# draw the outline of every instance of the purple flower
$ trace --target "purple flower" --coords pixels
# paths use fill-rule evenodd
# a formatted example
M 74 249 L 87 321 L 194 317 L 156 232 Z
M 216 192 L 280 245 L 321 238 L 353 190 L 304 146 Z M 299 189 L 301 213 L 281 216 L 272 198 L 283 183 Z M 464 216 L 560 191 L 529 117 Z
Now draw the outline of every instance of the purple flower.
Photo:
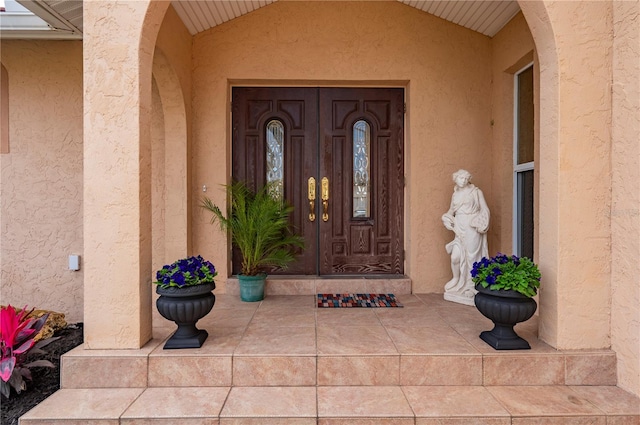
M 177 285 L 178 286 L 180 287 L 185 285 L 185 278 L 183 274 L 176 274 L 175 276 L 174 274 L 173 280 Z
M 194 256 L 178 260 L 170 265 L 166 265 L 156 273 L 156 280 L 154 283 L 164 288 L 172 286 L 176 287 L 191 286 L 214 282 L 214 278 L 217 274 L 212 263 L 205 260 L 200 256 Z

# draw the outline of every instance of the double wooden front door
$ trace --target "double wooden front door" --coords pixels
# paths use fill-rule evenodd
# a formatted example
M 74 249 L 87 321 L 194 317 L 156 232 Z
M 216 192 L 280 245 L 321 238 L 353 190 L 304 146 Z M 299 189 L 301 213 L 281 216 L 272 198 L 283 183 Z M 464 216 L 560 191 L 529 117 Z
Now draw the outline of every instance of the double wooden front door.
M 298 88 L 234 87 L 232 94 L 232 124 L 233 128 L 232 171 L 234 180 L 243 180 L 255 189 L 275 180 L 286 202 L 294 206 L 292 224 L 296 232 L 305 237 L 305 247 L 294 264 L 286 270 L 286 274 L 340 275 L 403 274 L 403 200 L 404 196 L 403 145 L 404 89 L 386 88 Z M 234 274 L 238 271 L 239 262 L 234 258 Z

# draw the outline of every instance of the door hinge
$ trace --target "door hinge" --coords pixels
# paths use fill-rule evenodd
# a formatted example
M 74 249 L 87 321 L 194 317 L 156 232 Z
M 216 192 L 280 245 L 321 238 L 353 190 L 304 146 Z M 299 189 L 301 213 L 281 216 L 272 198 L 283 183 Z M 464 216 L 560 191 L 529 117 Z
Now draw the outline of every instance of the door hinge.
M 403 105 L 403 111 L 406 115 L 407 109 L 406 103 L 405 102 Z

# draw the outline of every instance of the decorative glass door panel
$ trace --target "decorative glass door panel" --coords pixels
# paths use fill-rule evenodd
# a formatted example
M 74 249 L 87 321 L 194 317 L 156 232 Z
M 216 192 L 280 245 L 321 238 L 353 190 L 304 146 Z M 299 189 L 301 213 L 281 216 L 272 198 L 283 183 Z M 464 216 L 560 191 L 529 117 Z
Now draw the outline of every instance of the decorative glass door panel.
M 243 180 L 256 188 L 271 181 L 286 201 L 294 206 L 292 225 L 296 232 L 304 236 L 306 244 L 297 261 L 286 271 L 273 270 L 269 273 L 327 275 L 403 274 L 403 145 L 404 93 L 402 89 L 310 88 L 233 88 L 233 178 Z M 238 271 L 238 262 L 234 259 L 234 272 Z
M 284 127 L 281 121 L 273 120 L 267 124 L 266 135 L 267 145 L 266 164 L 267 168 L 266 175 L 267 183 L 272 185 L 272 195 L 280 199 L 284 197 L 284 135 Z
M 353 217 L 365 218 L 370 216 L 370 126 L 366 121 L 360 120 L 355 123 L 353 127 Z

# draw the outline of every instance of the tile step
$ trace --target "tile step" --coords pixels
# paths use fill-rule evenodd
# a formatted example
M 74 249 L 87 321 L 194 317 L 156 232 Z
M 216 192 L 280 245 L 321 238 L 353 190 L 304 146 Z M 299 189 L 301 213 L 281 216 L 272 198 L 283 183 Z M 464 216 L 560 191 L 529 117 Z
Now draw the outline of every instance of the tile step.
M 20 418 L 20 425 L 44 425 L 81 424 L 85 425 L 200 424 L 242 425 L 271 424 L 287 425 L 382 424 L 396 425 L 405 424 L 496 425 L 525 424 L 591 424 L 636 425 L 640 423 L 640 399 L 614 386 L 378 386 L 295 386 L 291 387 L 186 387 L 107 389 L 61 389 Z
M 477 336 L 493 325 L 473 307 L 446 302 L 439 294 L 399 295 L 403 308 L 316 308 L 316 296 L 268 296 L 260 303 L 242 303 L 236 295 L 217 295 L 215 308 L 197 326 L 208 331 L 209 336 L 200 349 L 163 350 L 164 341 L 175 331 L 175 324 L 162 318 L 154 324 L 154 338 L 139 350 L 85 350 L 82 345 L 63 355 L 61 363 L 61 387 L 65 389 L 82 388 L 105 388 L 273 386 L 348 386 L 529 385 L 593 385 L 608 386 L 617 384 L 617 365 L 615 352 L 608 350 L 559 351 L 537 339 L 536 317 L 516 327 L 517 331 L 531 343 L 531 350 L 495 351 Z
M 523 385 L 616 385 L 615 366 L 615 353 L 610 351 L 596 352 L 560 352 L 556 354 L 507 354 L 479 353 L 457 354 L 373 355 L 207 355 L 199 353 L 175 353 L 182 350 L 158 350 L 153 351 L 149 348 L 129 353 L 125 350 L 95 354 L 79 347 L 64 355 L 61 362 L 61 389 L 82 388 L 192 387 L 252 386 L 383 386 L 396 385 L 411 386 L 468 385 L 472 386 Z
M 314 295 L 320 293 L 393 293 L 397 295 L 404 294 L 411 294 L 412 290 L 411 279 L 407 277 L 393 278 L 311 278 L 304 276 L 268 276 L 265 288 L 265 295 Z M 223 293 L 233 295 L 239 295 L 238 279 L 230 276 L 226 281 L 216 280 L 216 293 Z
M 62 356 L 60 390 L 22 417 L 20 425 L 51 424 L 151 425 L 174 424 L 197 425 L 347 424 L 480 425 L 598 424 L 605 425 L 640 424 L 640 400 L 616 387 L 616 355 L 610 350 L 559 351 L 538 340 L 536 317 L 515 329 L 531 343 L 531 350 L 498 353 L 477 337 L 492 324 L 472 307 L 444 301 L 441 294 L 409 294 L 398 297 L 405 308 L 317 309 L 315 296 L 269 296 L 259 303 L 242 303 L 236 295 L 216 294 L 216 307 L 197 325 L 210 333 L 201 349 L 163 350 L 163 344 L 176 328 L 174 323 L 154 318 L 154 338 L 139 350 L 85 350 L 82 345 Z

